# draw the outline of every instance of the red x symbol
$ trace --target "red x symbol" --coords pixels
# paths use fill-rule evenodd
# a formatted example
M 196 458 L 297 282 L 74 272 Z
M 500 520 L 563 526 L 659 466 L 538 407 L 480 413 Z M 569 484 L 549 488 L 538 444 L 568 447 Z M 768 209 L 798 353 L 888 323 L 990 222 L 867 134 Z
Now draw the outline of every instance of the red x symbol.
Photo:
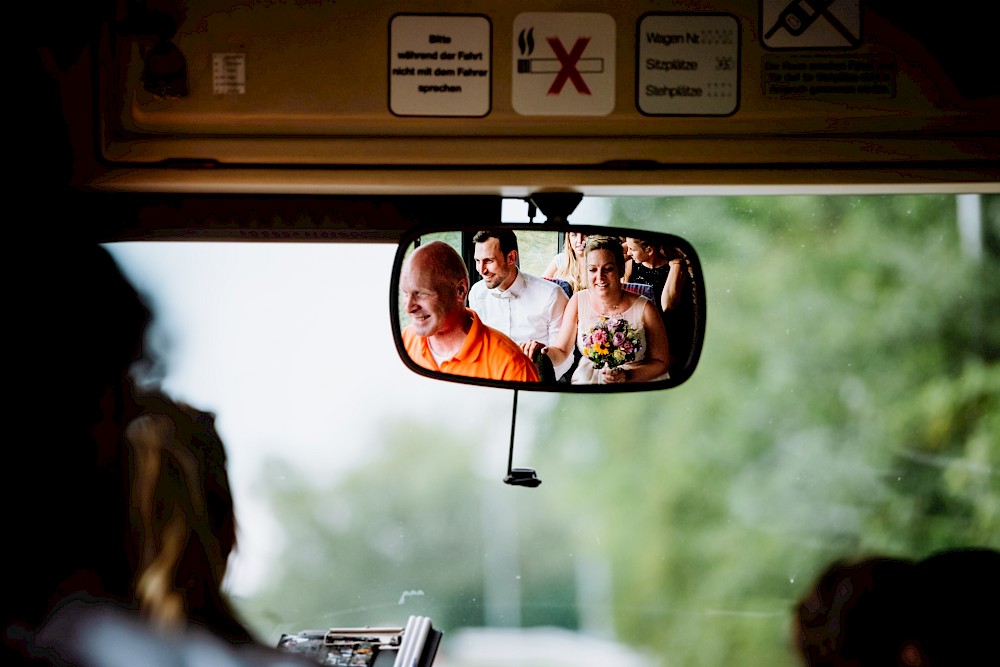
M 571 51 L 567 54 L 559 38 L 550 36 L 547 40 L 552 50 L 560 62 L 561 68 L 548 91 L 548 95 L 559 95 L 567 79 L 571 79 L 577 91 L 582 94 L 590 95 L 591 93 L 576 65 L 590 41 L 590 37 L 582 37 L 577 39 Z

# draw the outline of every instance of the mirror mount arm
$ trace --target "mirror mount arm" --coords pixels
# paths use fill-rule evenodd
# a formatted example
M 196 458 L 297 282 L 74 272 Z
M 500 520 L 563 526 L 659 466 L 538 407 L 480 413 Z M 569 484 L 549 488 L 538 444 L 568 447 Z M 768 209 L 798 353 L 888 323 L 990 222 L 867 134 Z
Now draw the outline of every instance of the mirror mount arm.
M 510 443 L 509 450 L 507 474 L 504 479 L 504 483 L 514 486 L 524 486 L 534 488 L 541 484 L 541 480 L 537 476 L 535 470 L 530 468 L 512 468 L 516 420 L 517 400 L 518 390 L 514 389 Z
M 570 215 L 583 199 L 583 194 L 576 192 L 540 192 L 531 195 L 528 200 L 529 206 L 533 205 L 547 217 L 542 224 L 566 224 Z

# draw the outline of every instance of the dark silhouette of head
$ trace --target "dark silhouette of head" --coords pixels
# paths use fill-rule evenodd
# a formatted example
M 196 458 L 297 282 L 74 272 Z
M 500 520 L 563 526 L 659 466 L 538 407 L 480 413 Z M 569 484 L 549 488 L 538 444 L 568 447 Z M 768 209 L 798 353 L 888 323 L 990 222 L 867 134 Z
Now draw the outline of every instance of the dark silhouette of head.
M 958 548 L 935 553 L 919 563 L 918 572 L 920 579 L 920 632 L 921 644 L 930 666 L 997 664 L 1000 660 L 1000 645 L 995 638 L 1000 624 L 1000 552 L 986 548 Z
M 1000 625 L 1000 614 L 995 603 L 1000 597 L 1000 552 L 986 548 L 960 548 L 937 552 L 919 562 L 882 556 L 855 562 L 837 561 L 824 571 L 796 607 L 795 632 L 800 653 L 808 667 L 948 667 L 996 663 L 999 654 L 994 634 Z
M 132 582 L 126 539 L 128 524 L 122 429 L 135 414 L 129 371 L 130 365 L 141 357 L 149 310 L 106 251 L 98 246 L 80 243 L 54 244 L 37 252 L 25 247 L 20 288 L 11 296 L 12 314 L 18 337 L 17 356 L 11 360 L 14 415 L 20 424 L 8 423 L 9 430 L 23 434 L 8 450 L 8 463 L 21 480 L 11 506 L 20 507 L 23 520 L 16 523 L 17 549 L 10 552 L 12 577 L 4 621 L 10 643 L 17 644 L 63 599 L 72 596 L 88 596 L 128 604 Z
M 913 652 L 916 629 L 912 601 L 916 592 L 916 564 L 911 561 L 888 558 L 872 558 L 858 562 L 838 561 L 827 568 L 820 576 L 813 587 L 799 603 L 796 610 L 796 630 L 800 653 L 809 667 L 863 667 L 909 665 L 915 667 L 924 663 L 907 661 L 906 656 Z

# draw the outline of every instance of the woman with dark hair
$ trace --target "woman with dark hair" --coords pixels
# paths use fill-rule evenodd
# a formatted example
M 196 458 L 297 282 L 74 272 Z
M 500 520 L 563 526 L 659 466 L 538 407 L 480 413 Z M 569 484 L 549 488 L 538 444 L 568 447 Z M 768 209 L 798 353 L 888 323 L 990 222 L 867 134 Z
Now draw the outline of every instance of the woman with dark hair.
M 942 667 L 995 664 L 999 654 L 995 638 L 996 628 L 1000 626 L 1000 615 L 994 602 L 1000 594 L 1000 552 L 989 548 L 956 548 L 935 553 L 919 561 L 878 555 L 858 561 L 838 560 L 824 570 L 794 607 L 793 636 L 800 656 L 807 667 Z
M 919 591 L 916 562 L 886 557 L 875 557 L 856 562 L 838 561 L 826 568 L 795 608 L 793 635 L 801 657 L 807 667 L 881 667 L 886 666 L 927 667 L 920 650 L 915 609 Z
M 149 311 L 107 252 L 96 245 L 68 243 L 23 259 L 21 288 L 12 292 L 11 314 L 21 335 L 12 364 L 13 410 L 29 437 L 6 452 L 8 470 L 15 471 L 21 484 L 5 485 L 9 506 L 21 508 L 25 518 L 17 527 L 17 548 L 8 552 L 8 570 L 14 573 L 4 599 L 5 648 L 17 657 L 29 652 L 34 633 L 63 598 L 83 596 L 125 606 L 130 605 L 132 577 L 126 541 L 129 529 L 122 432 L 137 412 L 128 368 L 140 358 Z
M 543 353 L 549 355 L 554 364 L 559 364 L 573 353 L 575 344 L 582 356 L 571 380 L 575 384 L 594 384 L 653 381 L 666 378 L 669 355 L 667 339 L 659 311 L 647 298 L 624 290 L 621 280 L 626 264 L 620 241 L 617 237 L 593 236 L 587 240 L 584 255 L 585 289 L 575 292 L 565 310 L 557 341 L 543 348 Z
M 630 282 L 652 285 L 654 295 L 658 300 L 658 307 L 665 312 L 676 307 L 686 277 L 684 269 L 684 259 L 675 253 L 671 259 L 666 249 L 639 238 L 627 237 L 628 254 L 632 261 L 632 270 L 630 276 Z
M 233 611 L 220 588 L 236 539 L 235 516 L 226 467 L 225 449 L 214 426 L 214 417 L 153 391 L 136 391 L 129 372 L 141 358 L 149 310 L 103 247 L 80 244 L 27 265 L 28 287 L 16 296 L 14 311 L 27 333 L 15 371 L 16 412 L 31 429 L 32 440 L 12 449 L 8 459 L 23 483 L 7 486 L 7 507 L 21 507 L 26 517 L 18 526 L 17 547 L 7 553 L 12 580 L 5 594 L 2 664 L 94 666 L 159 663 L 195 664 L 195 651 L 227 656 L 228 664 L 294 664 L 294 659 L 257 643 Z
M 693 341 L 695 322 L 695 288 L 690 263 L 678 249 L 661 247 L 639 238 L 628 237 L 627 242 L 628 253 L 632 259 L 631 282 L 651 285 L 658 306 L 662 313 L 672 355 L 671 370 L 676 371 L 687 363 Z

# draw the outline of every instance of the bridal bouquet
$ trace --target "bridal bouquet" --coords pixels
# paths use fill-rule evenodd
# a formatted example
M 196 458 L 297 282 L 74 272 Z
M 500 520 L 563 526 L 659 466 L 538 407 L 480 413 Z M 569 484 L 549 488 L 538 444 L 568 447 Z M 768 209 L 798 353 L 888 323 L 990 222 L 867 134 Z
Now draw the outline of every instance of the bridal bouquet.
M 604 367 L 613 368 L 635 360 L 642 349 L 642 343 L 636 330 L 626 319 L 619 317 L 601 317 L 590 332 L 582 336 L 583 347 L 583 354 L 593 362 L 595 368 L 599 369 Z

